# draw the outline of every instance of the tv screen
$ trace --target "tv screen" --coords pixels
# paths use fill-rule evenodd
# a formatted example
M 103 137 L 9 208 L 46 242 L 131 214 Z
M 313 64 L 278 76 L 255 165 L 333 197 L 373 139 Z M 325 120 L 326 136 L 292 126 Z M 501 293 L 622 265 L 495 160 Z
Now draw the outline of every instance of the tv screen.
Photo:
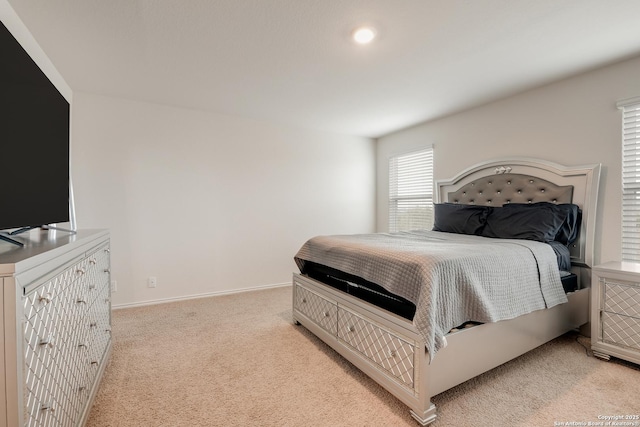
M 0 210 L 0 230 L 38 226 L 69 221 L 69 127 L 70 107 L 67 101 L 2 23 L 0 23 L 0 159 L 0 169 L 1 173 L 0 196 L 2 203 Z

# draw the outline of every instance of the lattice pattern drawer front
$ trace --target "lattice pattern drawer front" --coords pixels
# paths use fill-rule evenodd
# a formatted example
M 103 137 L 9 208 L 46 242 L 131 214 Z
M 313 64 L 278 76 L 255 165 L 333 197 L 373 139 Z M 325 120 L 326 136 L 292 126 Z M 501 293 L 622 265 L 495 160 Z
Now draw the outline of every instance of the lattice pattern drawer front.
M 25 426 L 52 427 L 76 426 L 87 402 L 106 349 L 110 341 L 110 289 L 109 254 L 104 246 L 84 259 L 80 260 L 55 276 L 45 281 L 23 299 L 24 327 L 24 378 L 25 384 L 23 401 Z
M 96 298 L 98 294 L 98 290 L 101 289 L 104 284 L 110 283 L 109 252 L 108 246 L 99 249 L 90 255 L 87 260 L 87 264 L 88 266 L 85 279 L 87 294 L 89 299 L 89 303 L 92 303 Z
M 102 275 L 108 279 L 110 271 L 110 250 L 108 246 L 106 246 L 101 248 L 96 251 L 95 255 L 94 255 L 97 261 L 96 268 Z
M 620 315 L 606 312 L 602 312 L 602 341 L 620 346 L 625 346 L 633 349 L 640 350 L 640 319 L 633 318 L 628 316 Z
M 338 337 L 378 366 L 390 374 L 403 384 L 412 389 L 414 388 L 414 347 L 411 343 L 347 310 L 340 308 L 338 314 Z
M 640 286 L 636 286 L 611 282 L 607 280 L 604 287 L 604 310 L 608 312 L 622 314 L 640 319 Z
M 86 298 L 87 305 L 91 305 L 95 300 L 98 294 L 98 290 L 101 288 L 104 283 L 104 273 L 100 273 L 95 265 L 96 261 L 92 259 L 87 270 L 86 275 L 83 279 L 83 285 L 81 288 Z
M 88 338 L 88 363 L 96 368 L 100 363 L 111 338 L 110 305 L 109 295 L 110 289 L 108 283 L 104 283 L 97 292 L 98 296 L 89 307 L 86 326 L 88 330 L 87 336 Z
M 54 278 L 53 283 L 62 283 L 61 292 L 54 292 L 51 300 L 43 299 L 41 289 L 25 297 L 24 348 L 25 365 L 24 370 L 25 389 L 24 404 L 24 417 L 26 426 L 73 426 L 80 415 L 84 404 L 79 386 L 84 382 L 81 373 L 82 369 L 78 344 L 84 340 L 85 329 L 81 327 L 79 320 L 83 315 L 84 307 L 76 301 L 74 280 L 66 283 L 58 278 Z M 35 310 L 35 314 L 27 318 L 27 314 L 34 310 L 27 310 L 29 304 L 42 305 L 41 309 Z M 69 272 L 65 271 L 60 277 L 68 277 Z
M 296 295 L 295 308 L 299 311 L 304 314 L 325 330 L 335 335 L 337 330 L 337 305 L 330 301 L 296 283 Z
M 34 316 L 40 311 L 50 308 L 47 304 L 54 298 L 61 294 L 67 287 L 71 285 L 76 278 L 74 272 L 76 268 L 69 268 L 58 275 L 48 280 L 47 280 L 38 287 L 37 291 L 30 294 L 25 298 L 23 306 L 23 312 L 26 319 L 32 318 Z

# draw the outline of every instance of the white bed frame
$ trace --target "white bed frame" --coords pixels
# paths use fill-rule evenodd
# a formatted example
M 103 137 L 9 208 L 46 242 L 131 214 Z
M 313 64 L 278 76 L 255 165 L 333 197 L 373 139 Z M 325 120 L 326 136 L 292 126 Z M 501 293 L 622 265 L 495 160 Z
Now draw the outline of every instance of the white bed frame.
M 550 162 L 525 158 L 514 158 L 489 161 L 466 169 L 452 179 L 437 182 L 437 201 L 450 201 L 464 193 L 465 199 L 457 202 L 500 205 L 510 202 L 554 201 L 556 186 L 573 186 L 571 201 L 582 208 L 581 232 L 578 240 L 572 249 L 572 271 L 578 275 L 579 290 L 568 294 L 569 302 L 545 310 L 541 310 L 510 320 L 484 324 L 446 334 L 447 346 L 438 352 L 431 363 L 423 341 L 411 321 L 300 274 L 293 274 L 293 321 L 304 326 L 408 406 L 413 417 L 423 426 L 435 421 L 437 408 L 431 401 L 431 397 L 519 356 L 567 332 L 586 325 L 589 320 L 589 298 L 590 268 L 593 262 L 594 240 L 600 165 L 566 167 Z

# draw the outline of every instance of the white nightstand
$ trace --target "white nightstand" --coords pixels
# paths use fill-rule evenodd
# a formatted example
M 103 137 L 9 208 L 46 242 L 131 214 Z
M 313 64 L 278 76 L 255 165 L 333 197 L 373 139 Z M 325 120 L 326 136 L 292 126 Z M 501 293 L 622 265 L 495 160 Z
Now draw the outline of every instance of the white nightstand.
M 622 262 L 609 262 L 593 267 L 592 272 L 591 309 L 591 329 L 592 349 L 595 356 L 608 360 L 612 356 L 640 364 L 640 263 Z

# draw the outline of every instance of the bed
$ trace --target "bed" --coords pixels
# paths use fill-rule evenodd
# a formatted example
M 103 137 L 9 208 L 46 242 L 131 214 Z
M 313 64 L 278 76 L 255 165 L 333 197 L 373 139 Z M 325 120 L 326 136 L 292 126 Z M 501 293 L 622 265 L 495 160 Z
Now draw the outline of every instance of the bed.
M 453 178 L 436 182 L 436 230 L 349 236 L 318 236 L 306 242 L 294 258 L 301 272 L 293 274 L 293 321 L 305 327 L 408 406 L 414 419 L 423 426 L 436 420 L 436 409 L 431 397 L 519 356 L 571 330 L 582 327 L 588 330 L 590 268 L 593 262 L 600 165 L 569 167 L 537 159 L 517 158 L 492 160 L 466 169 Z M 566 220 L 553 231 L 553 239 L 532 240 L 526 235 L 500 234 L 507 229 L 498 219 L 502 216 L 515 218 L 507 209 L 523 210 L 527 225 L 531 220 L 531 209 L 548 209 L 554 212 L 569 205 L 575 228 L 568 227 Z M 566 254 L 555 250 L 549 240 L 562 240 Z M 469 216 L 462 222 L 450 221 L 459 211 Z M 533 291 L 523 286 L 538 274 Z M 422 248 L 428 246 L 430 254 L 425 262 Z M 500 265 L 502 258 L 511 263 L 509 269 Z M 490 256 L 491 260 L 475 257 L 479 253 Z M 481 294 L 485 299 L 471 300 Z

